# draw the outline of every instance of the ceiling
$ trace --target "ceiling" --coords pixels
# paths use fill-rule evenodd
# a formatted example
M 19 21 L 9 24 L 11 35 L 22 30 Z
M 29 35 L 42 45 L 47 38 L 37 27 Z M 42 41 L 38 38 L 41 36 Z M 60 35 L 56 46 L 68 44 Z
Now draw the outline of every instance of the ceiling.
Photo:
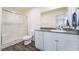
M 3 9 L 10 11 L 16 12 L 15 11 L 18 13 L 26 15 L 25 14 L 30 10 L 33 8 L 43 8 L 41 10 L 43 11 L 41 12 L 46 12 L 50 10 L 52 10 L 57 8 L 59 7 L 42 7 L 44 8 L 40 7 L 3 7 Z
M 4 7 L 2 8 L 10 11 L 14 11 L 18 12 L 23 13 L 23 14 L 27 12 L 34 7 Z

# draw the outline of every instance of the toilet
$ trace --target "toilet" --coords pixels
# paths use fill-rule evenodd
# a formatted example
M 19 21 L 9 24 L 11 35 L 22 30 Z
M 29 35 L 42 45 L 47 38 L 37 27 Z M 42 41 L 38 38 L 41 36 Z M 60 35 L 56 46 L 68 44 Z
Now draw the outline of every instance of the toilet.
M 24 43 L 24 45 L 26 45 L 30 44 L 32 39 L 32 35 L 28 36 L 23 37 Z
M 23 37 L 24 43 L 24 45 L 28 45 L 29 44 L 33 41 L 34 37 L 34 30 L 31 30 L 31 35 L 26 35 L 28 36 Z

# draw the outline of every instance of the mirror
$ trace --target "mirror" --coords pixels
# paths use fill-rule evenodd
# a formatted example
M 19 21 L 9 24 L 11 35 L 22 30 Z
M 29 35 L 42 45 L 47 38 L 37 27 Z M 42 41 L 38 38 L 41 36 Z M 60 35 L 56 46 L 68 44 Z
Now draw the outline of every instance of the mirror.
M 65 26 L 65 15 L 58 15 L 57 14 L 56 19 L 57 26 Z

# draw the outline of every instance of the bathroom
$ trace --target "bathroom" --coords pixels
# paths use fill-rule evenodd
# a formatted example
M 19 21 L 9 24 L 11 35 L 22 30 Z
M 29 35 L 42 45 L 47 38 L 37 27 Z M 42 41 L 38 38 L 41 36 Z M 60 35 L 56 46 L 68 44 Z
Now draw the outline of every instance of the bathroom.
M 76 34 L 75 36 L 77 36 L 78 39 L 78 36 L 79 32 L 72 32 L 75 31 L 79 31 L 79 21 L 78 17 L 79 13 L 79 8 L 77 7 L 0 7 L 0 22 L 1 20 L 0 27 L 1 27 L 0 32 L 0 50 L 5 51 L 51 51 L 49 50 L 53 51 L 57 51 L 55 50 L 57 49 L 53 50 L 53 45 L 51 48 L 51 45 L 53 44 L 48 44 L 48 42 L 50 43 L 49 40 L 48 40 L 51 35 L 48 35 L 50 36 L 47 35 L 46 34 L 45 32 L 56 32 L 57 31 L 53 31 L 53 29 L 57 30 L 58 33 L 68 33 L 68 35 L 71 34 Z M 71 43 L 69 47 L 71 46 L 72 47 L 68 49 L 71 50 L 77 50 L 76 46 L 78 47 L 76 43 L 78 41 L 75 41 L 75 43 L 73 47 L 72 46 L 73 41 L 75 38 L 68 43 Z M 72 27 L 72 23 L 73 15 L 74 11 L 77 15 L 76 16 L 77 20 L 76 18 L 77 25 L 76 26 L 74 25 Z M 58 49 L 59 47 L 58 51 L 61 50 L 67 51 L 66 50 L 67 48 L 62 47 L 66 44 L 63 44 L 63 46 L 61 45 L 57 45 L 59 46 Z M 41 32 L 41 34 L 44 30 L 44 32 L 43 35 L 44 33 L 47 36 L 49 37 L 45 37 L 46 38 L 48 39 L 43 40 L 44 38 L 41 40 L 42 36 L 43 36 L 45 36 L 40 34 L 40 32 Z M 61 31 L 65 29 L 68 32 L 63 31 Z M 56 48 L 56 44 L 55 46 L 54 48 Z M 60 47 L 62 48 L 64 49 L 60 49 Z M 49 45 L 50 49 L 48 47 Z M 47 40 L 49 41 L 45 41 L 46 40 Z M 40 31 L 39 33 L 38 31 L 39 31 Z M 52 36 L 51 38 L 53 38 Z M 74 24 L 74 21 L 73 23 Z M 45 45 L 42 45 L 43 44 Z

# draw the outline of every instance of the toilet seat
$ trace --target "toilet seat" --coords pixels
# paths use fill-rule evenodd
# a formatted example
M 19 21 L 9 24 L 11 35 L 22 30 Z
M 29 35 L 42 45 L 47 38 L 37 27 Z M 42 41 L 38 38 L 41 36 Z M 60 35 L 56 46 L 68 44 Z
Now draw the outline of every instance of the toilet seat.
M 24 44 L 25 45 L 27 45 L 31 43 L 32 36 L 25 36 L 24 38 L 23 36 Z

